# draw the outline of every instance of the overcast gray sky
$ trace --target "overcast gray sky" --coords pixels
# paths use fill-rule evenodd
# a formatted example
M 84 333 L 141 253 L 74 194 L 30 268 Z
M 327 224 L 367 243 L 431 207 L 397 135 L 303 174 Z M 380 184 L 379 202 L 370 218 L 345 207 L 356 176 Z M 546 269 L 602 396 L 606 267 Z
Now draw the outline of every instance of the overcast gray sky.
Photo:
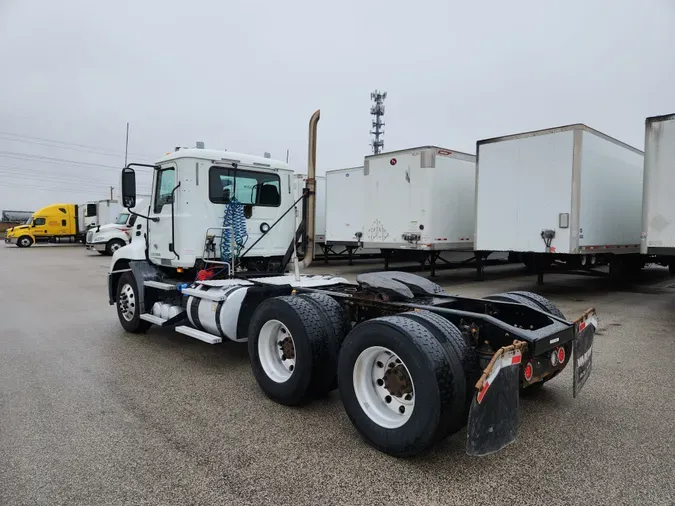
M 321 108 L 318 147 L 319 171 L 362 164 L 363 156 L 369 153 L 369 94 L 375 88 L 387 91 L 385 151 L 430 144 L 473 153 L 477 139 L 576 122 L 581 122 L 642 149 L 645 117 L 675 112 L 675 0 L 450 1 L 343 0 L 339 2 L 226 0 L 193 1 L 159 0 L 0 0 L 0 209 L 32 210 L 56 201 L 79 202 L 106 197 L 122 166 L 126 121 L 131 123 L 130 160 L 150 161 L 175 147 L 203 140 L 210 147 L 283 158 L 288 148 L 295 171 L 306 172 L 307 123 L 314 110 Z

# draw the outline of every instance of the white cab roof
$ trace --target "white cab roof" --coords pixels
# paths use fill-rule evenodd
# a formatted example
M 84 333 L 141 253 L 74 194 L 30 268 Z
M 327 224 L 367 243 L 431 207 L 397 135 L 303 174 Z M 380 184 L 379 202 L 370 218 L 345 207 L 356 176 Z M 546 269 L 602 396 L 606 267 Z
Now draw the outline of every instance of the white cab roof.
M 191 148 L 187 148 L 172 152 L 159 159 L 156 163 L 160 164 L 167 161 L 185 158 L 191 158 L 202 159 L 212 161 L 232 161 L 244 165 L 251 166 L 256 165 L 262 167 L 267 167 L 288 170 L 293 170 L 284 162 L 264 157 L 221 150 Z

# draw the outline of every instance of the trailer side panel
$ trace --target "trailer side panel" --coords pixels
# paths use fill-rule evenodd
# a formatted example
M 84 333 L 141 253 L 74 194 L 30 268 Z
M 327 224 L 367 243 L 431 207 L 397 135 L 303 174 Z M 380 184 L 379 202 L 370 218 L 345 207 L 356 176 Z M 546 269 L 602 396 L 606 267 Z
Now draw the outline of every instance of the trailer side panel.
M 583 131 L 581 154 L 579 218 L 579 247 L 582 253 L 587 247 L 609 249 L 617 253 L 637 252 L 640 244 L 642 205 L 643 154 L 606 139 L 590 131 Z
M 574 129 L 559 129 L 550 133 L 520 137 L 516 136 L 484 143 L 478 142 L 478 155 L 476 193 L 476 217 L 475 250 L 487 251 L 546 252 L 546 246 L 541 236 L 542 230 L 555 230 L 555 235 L 551 243 L 552 250 L 561 253 L 570 253 L 570 228 L 559 228 L 560 214 L 571 214 Z
M 644 190 L 644 199 L 642 231 L 645 236 L 642 245 L 642 252 L 653 254 L 675 254 L 675 201 L 673 197 L 673 188 L 675 188 L 675 114 L 665 117 L 647 119 L 645 137 Z

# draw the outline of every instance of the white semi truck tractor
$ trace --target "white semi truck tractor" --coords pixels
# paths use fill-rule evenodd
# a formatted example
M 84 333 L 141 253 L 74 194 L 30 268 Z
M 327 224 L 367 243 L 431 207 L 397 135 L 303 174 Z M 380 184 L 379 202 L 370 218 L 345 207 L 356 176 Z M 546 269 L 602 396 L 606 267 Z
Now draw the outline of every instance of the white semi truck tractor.
M 416 455 L 468 425 L 467 452 L 471 455 L 484 455 L 499 450 L 516 439 L 520 389 L 540 387 L 573 362 L 573 395 L 577 395 L 591 373 L 593 336 L 597 324 L 593 308 L 574 321 L 568 321 L 550 301 L 529 292 L 500 293 L 480 300 L 448 294 L 438 285 L 416 275 L 395 271 L 361 274 L 354 284 L 335 276 L 301 274 L 295 248 L 297 242 L 295 221 L 300 200 L 306 200 L 306 251 L 313 251 L 313 227 L 317 111 L 310 120 L 309 167 L 305 193 L 296 201 L 290 188 L 293 172 L 286 164 L 262 157 L 203 149 L 180 149 L 153 164 L 154 184 L 147 214 L 138 213 L 131 244 L 114 252 L 108 276 L 110 305 L 115 305 L 121 326 L 130 333 L 142 333 L 151 326 L 170 327 L 182 334 L 212 344 L 230 341 L 247 342 L 252 371 L 261 389 L 272 401 L 289 406 L 299 406 L 338 388 L 348 416 L 363 439 L 376 448 L 394 456 Z M 125 208 L 136 205 L 134 163 L 122 172 L 122 196 Z M 302 268 L 310 264 L 312 254 L 304 256 Z
M 111 256 L 119 249 L 130 243 L 138 215 L 130 211 L 122 210 L 113 223 L 92 227 L 87 232 L 85 240 L 85 246 L 88 251 L 96 251 L 103 255 Z M 142 199 L 139 199 L 137 194 L 136 206 L 133 211 L 138 212 L 146 212 L 149 196 Z

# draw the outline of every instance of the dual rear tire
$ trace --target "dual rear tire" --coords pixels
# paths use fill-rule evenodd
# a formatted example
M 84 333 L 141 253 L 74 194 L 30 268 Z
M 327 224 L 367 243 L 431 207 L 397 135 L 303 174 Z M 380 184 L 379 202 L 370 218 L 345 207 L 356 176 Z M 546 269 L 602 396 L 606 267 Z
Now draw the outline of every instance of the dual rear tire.
M 480 373 L 473 351 L 456 327 L 440 316 L 427 311 L 405 313 L 365 321 L 352 329 L 343 309 L 337 301 L 325 295 L 305 295 L 270 298 L 258 307 L 251 320 L 248 344 L 253 374 L 264 393 L 273 400 L 284 405 L 303 404 L 338 387 L 346 413 L 360 435 L 375 448 L 391 455 L 406 456 L 417 454 L 465 426 L 474 385 Z

